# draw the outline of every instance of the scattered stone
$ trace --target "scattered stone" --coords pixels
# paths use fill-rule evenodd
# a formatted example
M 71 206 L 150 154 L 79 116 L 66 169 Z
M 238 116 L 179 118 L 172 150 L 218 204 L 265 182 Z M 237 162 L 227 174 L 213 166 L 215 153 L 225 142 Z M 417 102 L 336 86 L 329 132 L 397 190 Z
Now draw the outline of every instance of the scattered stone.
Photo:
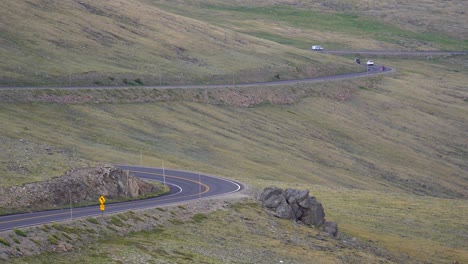
M 333 222 L 325 222 L 324 231 L 326 232 L 331 236 L 336 237 L 338 233 L 338 227 L 337 223 Z

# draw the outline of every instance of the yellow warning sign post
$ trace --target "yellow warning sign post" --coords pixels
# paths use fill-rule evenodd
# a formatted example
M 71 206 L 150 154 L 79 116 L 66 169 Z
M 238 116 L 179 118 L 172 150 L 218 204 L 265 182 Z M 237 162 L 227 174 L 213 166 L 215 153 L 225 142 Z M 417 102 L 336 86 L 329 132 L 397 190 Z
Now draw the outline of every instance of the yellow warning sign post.
M 105 197 L 101 195 L 99 198 L 100 206 L 100 210 L 103 216 L 103 214 L 105 209 L 105 205 L 104 204 L 106 201 Z

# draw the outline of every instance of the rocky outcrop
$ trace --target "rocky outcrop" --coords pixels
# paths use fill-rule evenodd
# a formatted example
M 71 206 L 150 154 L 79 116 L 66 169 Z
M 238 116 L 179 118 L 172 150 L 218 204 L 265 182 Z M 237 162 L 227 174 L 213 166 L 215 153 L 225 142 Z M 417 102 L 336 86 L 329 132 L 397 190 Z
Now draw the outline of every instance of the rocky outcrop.
M 126 197 L 131 198 L 159 191 L 156 186 L 140 179 L 119 168 L 110 166 L 101 166 L 92 168 L 84 168 L 70 171 L 64 176 L 55 178 L 47 181 L 0 189 L 0 208 L 22 210 L 59 207 L 70 203 L 70 197 L 73 203 L 94 202 L 98 201 L 99 196 L 103 195 L 109 199 Z
M 293 189 L 288 189 L 284 190 L 276 187 L 268 187 L 259 194 L 258 199 L 263 202 L 264 205 L 274 216 L 285 219 L 292 219 L 297 222 L 312 226 L 323 226 L 326 232 L 333 236 L 336 236 L 338 231 L 338 227 L 336 223 L 325 221 L 325 215 L 323 207 L 321 203 L 317 201 L 315 197 L 311 197 L 308 190 L 301 191 Z

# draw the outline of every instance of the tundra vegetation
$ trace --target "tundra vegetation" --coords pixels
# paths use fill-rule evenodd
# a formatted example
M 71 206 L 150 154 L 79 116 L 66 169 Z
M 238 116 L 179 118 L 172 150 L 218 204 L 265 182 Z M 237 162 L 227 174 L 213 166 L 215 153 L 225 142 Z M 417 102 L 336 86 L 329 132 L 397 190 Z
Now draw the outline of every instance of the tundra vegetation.
M 295 225 L 289 221 L 271 218 L 256 205 L 242 204 L 223 210 L 196 216 L 190 222 L 177 219 L 170 225 L 125 236 L 110 235 L 76 252 L 43 254 L 35 257 L 13 260 L 18 263 L 149 262 L 154 258 L 176 263 L 265 262 L 288 260 L 299 263 L 312 258 L 324 263 L 375 262 L 385 259 L 390 262 L 421 263 L 468 263 L 468 209 L 466 202 L 468 195 L 468 142 L 468 93 L 467 56 L 423 58 L 363 58 L 398 69 L 394 75 L 325 83 L 266 88 L 240 88 L 149 91 L 145 89 L 57 91 L 1 91 L 0 130 L 0 185 L 5 187 L 54 177 L 73 167 L 103 163 L 139 164 L 142 150 L 144 166 L 161 166 L 206 172 L 235 179 L 258 189 L 273 185 L 283 188 L 307 189 L 324 204 L 327 220 L 337 222 L 341 230 L 338 240 L 322 241 L 316 230 Z M 68 85 L 87 85 L 92 84 L 121 85 L 243 82 L 273 80 L 278 73 L 281 79 L 324 75 L 363 70 L 352 64 L 352 59 L 305 51 L 312 44 L 319 44 L 327 48 L 413 50 L 467 50 L 467 18 L 462 0 L 439 3 L 435 1 L 305 1 L 297 0 L 231 1 L 209 0 L 187 1 L 139 0 L 117 1 L 18 1 L 8 0 L 0 3 L 1 85 Z M 107 224 L 109 230 L 118 228 L 125 220 L 117 216 Z M 54 233 L 48 237 L 50 243 L 58 243 L 65 238 Z M 11 247 L 16 244 L 2 234 L 0 244 Z M 347 249 L 343 241 L 361 243 Z M 88 103 L 72 96 L 90 96 Z

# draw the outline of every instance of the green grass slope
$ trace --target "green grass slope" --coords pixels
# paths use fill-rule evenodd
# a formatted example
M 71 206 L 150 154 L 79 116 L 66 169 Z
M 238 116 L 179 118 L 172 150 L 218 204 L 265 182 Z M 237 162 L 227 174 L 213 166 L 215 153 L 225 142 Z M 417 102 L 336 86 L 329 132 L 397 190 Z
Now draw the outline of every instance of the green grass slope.
M 190 83 L 221 83 L 265 81 L 280 78 L 297 78 L 311 76 L 327 75 L 338 72 L 352 71 L 352 62 L 340 59 L 333 59 L 329 56 L 312 53 L 250 36 L 233 30 L 172 13 L 138 0 L 118 1 L 76 1 L 72 0 L 60 1 L 44 1 L 40 0 L 24 1 L 7 0 L 0 3 L 0 72 L 0 85 L 50 85 L 54 86 L 73 85 L 149 85 Z
M 217 0 L 178 1 L 177 4 L 162 0 L 147 0 L 156 6 L 189 16 L 241 32 L 280 43 L 304 49 L 310 48 L 311 43 L 317 43 L 329 49 L 363 49 L 424 50 L 443 49 L 460 50 L 467 49 L 468 36 L 466 30 L 467 18 L 463 11 L 464 7 L 464 1 L 450 1 L 450 3 L 438 4 L 434 1 L 428 1 L 420 0 L 408 2 L 396 1 L 344 1 L 339 0 L 329 1 L 315 1 L 287 0 L 273 1 L 269 0 L 255 1 L 236 1 L 232 2 Z

